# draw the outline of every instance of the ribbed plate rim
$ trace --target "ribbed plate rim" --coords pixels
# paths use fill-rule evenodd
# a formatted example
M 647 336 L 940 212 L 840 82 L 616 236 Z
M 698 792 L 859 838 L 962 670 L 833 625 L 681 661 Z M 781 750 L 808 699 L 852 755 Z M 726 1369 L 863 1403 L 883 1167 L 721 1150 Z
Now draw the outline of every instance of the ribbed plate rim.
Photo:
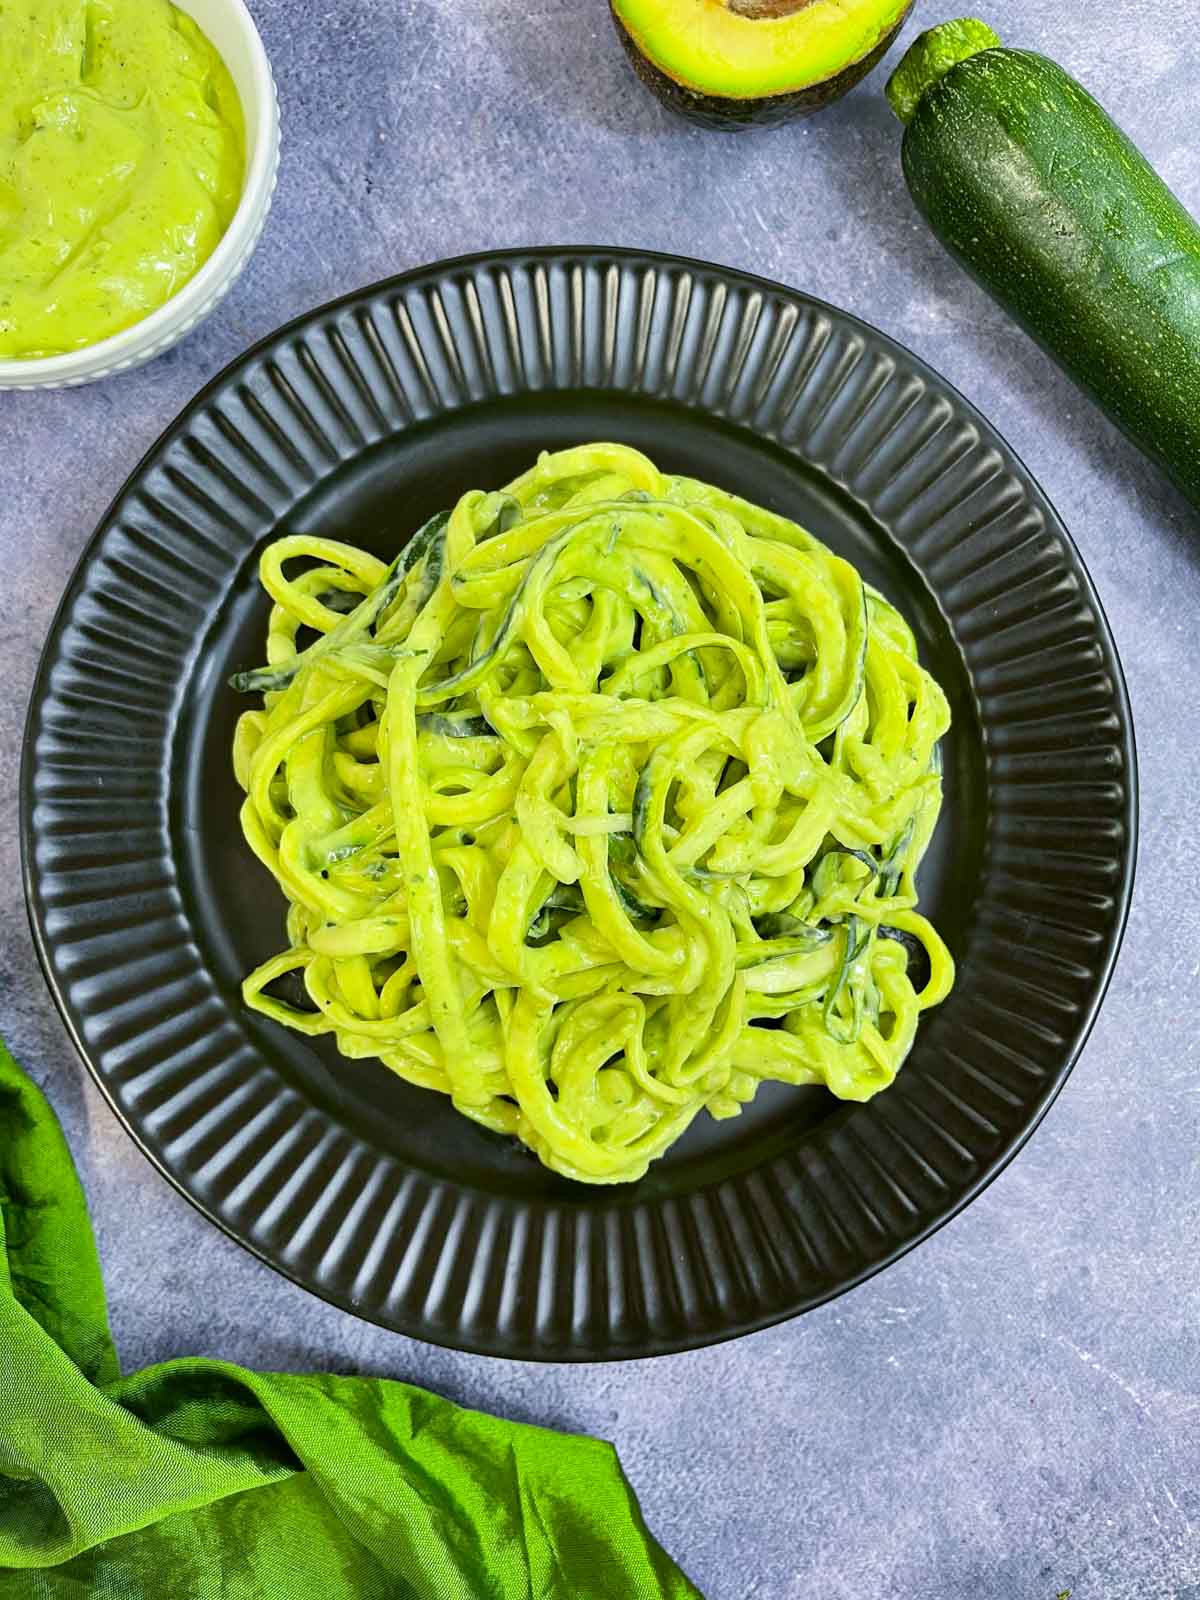
M 423 265 L 351 291 L 295 317 L 256 342 L 208 381 L 159 435 L 126 478 L 81 553 L 54 614 L 31 691 L 23 735 L 20 781 L 20 841 L 23 890 L 34 946 L 48 986 L 76 1050 L 101 1093 L 147 1160 L 208 1220 L 282 1276 L 342 1310 L 434 1345 L 504 1359 L 581 1363 L 640 1359 L 710 1346 L 776 1325 L 824 1304 L 883 1270 L 951 1221 L 1002 1172 L 1026 1144 L 1057 1097 L 1087 1043 L 1108 990 L 1128 922 L 1136 871 L 1139 808 L 1135 726 L 1122 664 L 1104 608 L 1077 545 L 1045 493 L 1012 446 L 960 390 L 907 347 L 863 319 L 812 294 L 753 273 L 696 258 L 623 247 L 582 245 L 520 247 L 474 252 Z M 1112 680 L 1112 702 L 1121 727 L 1113 739 L 1123 752 L 1125 846 L 1113 895 L 1117 909 L 1102 960 L 1096 962 L 1096 987 L 1059 1067 L 1045 1085 L 1022 1131 L 984 1164 L 947 1207 L 860 1269 L 815 1292 L 806 1292 L 760 1316 L 691 1330 L 676 1338 L 652 1334 L 643 1348 L 610 1347 L 603 1350 L 535 1347 L 515 1351 L 409 1320 L 387 1320 L 279 1259 L 188 1188 L 127 1113 L 88 1048 L 52 962 L 51 943 L 36 913 L 35 837 L 32 820 L 37 715 L 54 664 L 52 648 L 80 592 L 88 567 L 123 502 L 144 474 L 238 373 L 304 331 L 332 321 L 342 312 L 426 284 L 434 285 L 481 268 L 517 268 L 524 264 L 577 266 L 591 261 L 699 275 L 770 295 L 823 314 L 881 347 L 952 402 L 957 412 L 997 448 L 1027 497 L 1044 513 L 1047 532 L 1059 542 L 1096 620 L 1095 634 Z M 549 382 L 518 392 L 551 393 L 558 385 Z

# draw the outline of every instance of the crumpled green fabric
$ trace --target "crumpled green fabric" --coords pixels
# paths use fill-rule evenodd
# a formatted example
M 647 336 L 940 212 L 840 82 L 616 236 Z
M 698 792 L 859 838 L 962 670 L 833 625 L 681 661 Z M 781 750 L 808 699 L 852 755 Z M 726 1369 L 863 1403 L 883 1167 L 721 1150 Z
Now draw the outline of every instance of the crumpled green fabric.
M 372 1600 L 701 1600 L 695 1589 L 650 1535 L 611 1446 L 469 1411 L 410 1385 L 386 1379 L 252 1372 L 218 1360 L 181 1358 L 122 1377 L 109 1330 L 100 1270 L 85 1202 L 64 1137 L 49 1104 L 0 1043 L 0 1597 L 16 1600 Z

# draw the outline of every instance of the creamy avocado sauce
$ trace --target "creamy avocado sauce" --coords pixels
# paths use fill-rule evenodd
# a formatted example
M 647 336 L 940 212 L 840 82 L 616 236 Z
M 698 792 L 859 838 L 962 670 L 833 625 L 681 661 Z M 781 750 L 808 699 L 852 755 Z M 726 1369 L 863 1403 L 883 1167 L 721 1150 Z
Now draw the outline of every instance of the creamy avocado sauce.
M 0 358 L 34 358 L 91 345 L 143 318 L 174 295 L 212 254 L 237 209 L 245 164 L 241 106 L 228 72 L 214 48 L 191 19 L 163 0 L 0 0 Z

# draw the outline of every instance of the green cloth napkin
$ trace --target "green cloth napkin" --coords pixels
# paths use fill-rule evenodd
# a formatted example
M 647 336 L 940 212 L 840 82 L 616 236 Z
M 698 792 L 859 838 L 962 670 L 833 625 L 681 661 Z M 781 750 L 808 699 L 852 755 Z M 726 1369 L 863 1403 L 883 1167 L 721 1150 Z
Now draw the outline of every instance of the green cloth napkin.
M 63 1136 L 49 1104 L 0 1043 L 0 1596 L 75 1600 L 350 1600 L 700 1600 L 698 1593 L 650 1535 L 611 1446 L 471 1412 L 405 1383 L 384 1379 L 254 1373 L 214 1359 L 178 1359 L 122 1377 L 109 1330 L 98 1260 L 83 1195 Z

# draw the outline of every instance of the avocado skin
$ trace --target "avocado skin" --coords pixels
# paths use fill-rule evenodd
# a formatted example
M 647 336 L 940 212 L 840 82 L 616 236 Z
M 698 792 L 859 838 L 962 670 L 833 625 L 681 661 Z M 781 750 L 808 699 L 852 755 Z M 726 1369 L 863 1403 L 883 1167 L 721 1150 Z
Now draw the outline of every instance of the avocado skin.
M 689 88 L 668 75 L 644 55 L 610 2 L 610 13 L 617 32 L 638 76 L 666 106 L 703 126 L 721 131 L 742 131 L 773 126 L 818 112 L 846 93 L 868 73 L 885 54 L 910 11 L 913 0 L 871 52 L 829 78 L 790 93 L 766 95 L 760 98 L 730 98 L 705 94 Z

